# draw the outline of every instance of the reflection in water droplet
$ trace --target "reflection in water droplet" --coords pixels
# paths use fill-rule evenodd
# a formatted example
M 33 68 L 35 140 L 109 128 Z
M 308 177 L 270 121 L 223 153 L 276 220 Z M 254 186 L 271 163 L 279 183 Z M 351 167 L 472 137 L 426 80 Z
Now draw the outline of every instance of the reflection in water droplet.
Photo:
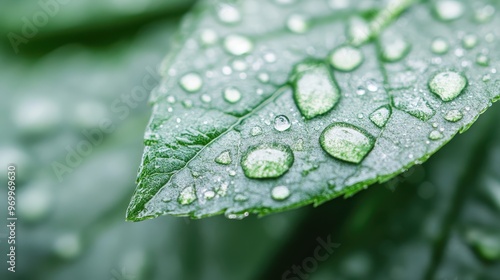
M 237 88 L 231 87 L 229 87 L 225 89 L 223 93 L 224 99 L 226 101 L 233 104 L 237 102 L 241 99 L 241 93 Z
M 433 52 L 436 54 L 444 54 L 448 52 L 449 50 L 449 45 L 447 41 L 445 39 L 441 38 L 435 38 L 432 43 L 431 48 L 432 52 Z
M 334 123 L 325 128 L 320 137 L 320 145 L 326 152 L 335 158 L 352 163 L 360 163 L 373 148 L 374 147 L 375 139 L 367 132 L 359 128 L 349 124 L 343 123 Z
M 180 80 L 179 82 L 182 88 L 186 91 L 192 93 L 198 91 L 201 87 L 203 83 L 201 76 L 198 74 L 193 72 L 191 73 L 185 74 Z
M 274 200 L 281 201 L 286 199 L 290 196 L 290 192 L 287 186 L 277 186 L 273 188 L 271 192 L 271 196 Z
M 363 55 L 359 49 L 349 46 L 343 46 L 336 49 L 331 53 L 330 58 L 330 62 L 333 67 L 338 70 L 347 72 L 351 71 L 360 66 L 364 59 Z
M 253 47 L 253 43 L 246 37 L 239 35 L 229 35 L 225 38 L 224 43 L 224 47 L 226 51 L 233 55 L 239 56 L 242 55 L 246 54 L 252 51 Z
M 295 67 L 293 76 L 294 98 L 295 102 L 301 113 L 306 119 L 310 119 L 328 112 L 337 104 L 340 98 L 340 91 L 335 83 L 327 66 L 322 63 L 303 63 L 299 64 Z
M 456 122 L 462 119 L 463 118 L 463 114 L 458 110 L 452 110 L 448 111 L 444 118 L 448 121 L 451 122 Z
M 285 145 L 274 143 L 269 144 L 263 144 L 250 147 L 241 160 L 241 165 L 245 175 L 249 178 L 275 178 L 281 176 L 289 170 L 294 161 L 294 156 L 290 148 Z
M 438 140 L 443 138 L 444 137 L 442 133 L 436 130 L 432 131 L 429 135 L 429 139 L 432 140 Z
M 279 115 L 275 117 L 274 122 L 274 128 L 278 131 L 283 131 L 287 130 L 291 127 L 291 123 L 286 115 Z
M 227 165 L 231 164 L 232 160 L 231 158 L 230 151 L 229 150 L 225 150 L 227 151 L 223 151 L 217 158 L 216 156 L 215 162 L 220 164 Z
M 445 71 L 447 72 L 442 72 L 434 76 L 429 83 L 429 87 L 432 92 L 440 97 L 444 102 L 450 101 L 454 99 L 459 95 L 460 95 L 467 84 L 467 79 L 462 75 L 458 73 L 451 71 Z
M 379 108 L 371 114 L 370 115 L 370 119 L 374 124 L 380 128 L 384 127 L 389 119 L 391 115 L 391 110 L 390 106 L 384 106 Z
M 197 197 L 196 198 L 195 190 L 193 186 L 191 186 L 184 188 L 180 193 L 180 194 L 178 198 L 178 203 L 180 203 L 182 205 L 186 205 L 190 204 L 195 201 Z
M 293 14 L 288 17 L 286 24 L 288 29 L 293 32 L 296 33 L 305 33 L 309 28 L 308 20 L 303 16 L 298 14 Z
M 465 7 L 462 3 L 455 0 L 439 0 L 441 1 L 437 1 L 435 8 L 437 14 L 440 19 L 444 21 L 449 21 L 457 19 L 461 17 L 465 11 Z

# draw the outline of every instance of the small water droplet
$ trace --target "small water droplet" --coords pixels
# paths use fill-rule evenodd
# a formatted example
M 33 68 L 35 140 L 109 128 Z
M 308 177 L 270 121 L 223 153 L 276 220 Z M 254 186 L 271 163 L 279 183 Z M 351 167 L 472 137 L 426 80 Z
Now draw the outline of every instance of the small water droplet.
M 277 186 L 273 188 L 271 192 L 271 196 L 274 200 L 281 201 L 286 199 L 290 196 L 290 192 L 287 186 Z
M 314 63 L 302 63 L 297 65 L 294 70 L 293 79 L 293 84 L 294 90 L 293 94 L 295 102 L 301 113 L 306 119 L 310 119 L 328 112 L 337 104 L 340 98 L 340 91 L 333 79 L 327 66 L 322 63 Z
M 237 88 L 233 87 L 229 87 L 225 89 L 223 93 L 224 100 L 228 102 L 233 104 L 238 102 L 241 98 L 241 93 Z
M 439 131 L 436 130 L 432 131 L 429 135 L 429 139 L 432 140 L 438 140 L 443 138 L 444 137 L 442 133 Z
M 201 96 L 201 100 L 206 103 L 207 103 L 211 102 L 212 98 L 211 99 L 210 95 L 204 94 Z
M 432 43 L 431 46 L 431 50 L 436 54 L 444 54 L 448 52 L 449 50 L 449 45 L 448 43 L 445 39 L 441 38 L 435 38 Z
M 450 71 L 447 71 L 436 74 L 429 83 L 429 87 L 432 92 L 440 97 L 445 102 L 453 100 L 461 94 L 467 84 L 467 79 L 462 75 L 456 72 Z
M 281 176 L 289 170 L 294 161 L 294 156 L 290 148 L 285 145 L 274 143 L 269 144 L 263 144 L 250 147 L 242 158 L 241 165 L 245 175 L 249 178 L 254 178 L 258 179 L 267 178 L 275 178 Z
M 465 11 L 465 7 L 462 3 L 455 0 L 441 0 L 437 2 L 435 7 L 436 13 L 439 18 L 444 21 L 449 21 L 454 20 L 459 18 L 463 15 Z
M 463 37 L 462 42 L 463 47 L 467 49 L 471 49 L 475 47 L 477 45 L 478 41 L 478 39 L 476 35 L 472 34 L 468 34 Z
M 361 96 L 365 94 L 366 92 L 366 90 L 362 87 L 361 86 L 356 90 L 356 94 Z
M 458 110 L 454 110 L 456 109 L 448 111 L 444 118 L 448 121 L 451 122 L 456 122 L 462 119 L 463 118 L 463 114 Z
M 253 49 L 253 43 L 247 37 L 239 35 L 229 35 L 225 38 L 224 43 L 224 47 L 226 51 L 233 55 L 239 56 L 242 55 L 246 54 L 252 51 Z
M 243 60 L 239 59 L 237 59 L 232 62 L 232 67 L 237 71 L 245 71 L 248 67 L 247 63 Z
M 195 190 L 193 186 L 191 186 L 184 188 L 180 193 L 178 199 L 178 203 L 180 203 L 182 205 L 186 205 L 190 204 L 196 200 L 197 198 L 195 192 Z
M 258 126 L 256 126 L 252 128 L 250 134 L 253 136 L 257 136 L 261 134 L 262 134 L 262 128 Z
M 374 124 L 380 128 L 384 127 L 389 119 L 391 115 L 392 111 L 390 106 L 383 106 L 374 111 L 371 115 L 370 113 L 370 119 Z
M 185 108 L 192 108 L 193 104 L 194 103 L 190 100 L 183 100 L 183 101 L 182 103 Z
M 201 32 L 200 37 L 201 43 L 206 46 L 209 46 L 215 44 L 218 40 L 218 36 L 216 32 L 214 30 L 210 29 L 206 29 Z
M 217 14 L 220 21 L 224 23 L 236 23 L 240 21 L 241 19 L 241 15 L 239 11 L 235 6 L 227 4 L 222 4 L 218 7 L 217 12 Z
M 291 126 L 291 122 L 289 120 L 287 116 L 283 115 L 279 115 L 275 117 L 274 122 L 274 128 L 278 131 L 284 131 L 288 130 Z
M 366 86 L 367 90 L 371 92 L 375 92 L 378 91 L 378 87 L 377 83 L 373 80 L 368 80 Z
M 343 123 L 334 123 L 325 128 L 320 137 L 320 145 L 327 153 L 335 158 L 352 163 L 360 163 L 374 147 L 375 139 L 367 132 L 359 128 L 349 124 Z
M 206 200 L 210 200 L 214 198 L 215 196 L 215 192 L 210 190 L 209 190 L 205 192 L 204 193 L 204 197 Z
M 348 72 L 353 70 L 360 66 L 364 59 L 362 52 L 358 49 L 350 46 L 342 46 L 335 49 L 330 55 L 330 62 L 333 67 L 338 70 Z
M 299 33 L 299 34 L 307 32 L 309 28 L 309 24 L 307 18 L 301 15 L 297 14 L 293 14 L 288 17 L 288 18 L 286 22 L 286 25 L 289 30 L 295 33 Z
M 475 17 L 476 21 L 480 23 L 484 23 L 490 21 L 495 13 L 495 7 L 494 7 L 490 5 L 486 5 L 476 9 L 475 13 Z
M 383 42 L 382 49 L 382 57 L 385 61 L 390 62 L 395 62 L 400 60 L 407 55 L 410 49 L 410 44 L 405 40 L 401 38 L 392 38 L 389 40 L 384 40 Z
M 476 62 L 478 65 L 486 67 L 489 66 L 489 61 L 490 61 L 488 56 L 484 54 L 478 54 L 477 59 L 476 57 Z
M 270 80 L 269 74 L 265 73 L 259 73 L 258 76 L 258 80 L 263 83 L 265 83 L 269 82 L 269 78 Z
M 275 54 L 271 52 L 269 52 L 264 55 L 264 60 L 268 63 L 272 63 L 276 62 L 277 58 Z
M 203 83 L 201 76 L 198 74 L 193 72 L 191 73 L 185 74 L 180 80 L 179 82 L 182 88 L 186 91 L 191 93 L 199 91 Z
M 234 198 L 234 201 L 239 202 L 243 202 L 248 200 L 248 197 L 242 194 L 236 194 Z
M 232 160 L 231 155 L 229 150 L 225 150 L 227 151 L 223 151 L 220 155 L 215 158 L 215 162 L 223 165 L 227 165 L 231 164 Z

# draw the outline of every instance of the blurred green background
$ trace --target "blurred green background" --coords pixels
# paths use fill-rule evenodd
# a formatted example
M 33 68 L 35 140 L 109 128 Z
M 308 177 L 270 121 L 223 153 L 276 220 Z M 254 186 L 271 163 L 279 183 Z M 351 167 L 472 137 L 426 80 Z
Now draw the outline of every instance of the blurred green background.
M 201 220 L 171 217 L 163 217 L 138 223 L 124 222 L 125 210 L 135 187 L 135 178 L 143 147 L 143 135 L 150 113 L 146 98 L 124 116 L 110 110 L 115 102 L 120 102 L 154 72 L 169 49 L 183 14 L 188 12 L 194 1 L 178 0 L 163 1 L 143 0 L 45 1 L 47 7 L 36 1 L 17 1 L 1 0 L 0 11 L 0 140 L 1 184 L 6 186 L 7 164 L 17 164 L 18 241 L 16 273 L 7 272 L 6 227 L 1 226 L 0 243 L 2 266 L 0 279 L 250 279 L 461 279 L 500 279 L 500 107 L 496 104 L 466 133 L 457 137 L 422 166 L 417 166 L 387 183 L 373 186 L 349 199 L 336 199 L 316 208 L 308 207 L 260 218 L 252 216 L 240 221 L 218 216 Z M 51 166 L 54 161 L 64 162 L 69 150 L 86 137 L 82 132 L 97 128 L 103 118 L 109 118 L 116 127 L 59 181 Z M 48 14 L 46 24 L 39 24 L 31 39 L 12 47 L 12 33 L 21 34 L 27 20 L 44 22 L 40 11 Z M 322 244 L 318 239 L 331 241 L 340 245 L 323 260 L 314 259 L 314 251 Z M 2 220 L 6 221 L 6 187 L 0 194 Z

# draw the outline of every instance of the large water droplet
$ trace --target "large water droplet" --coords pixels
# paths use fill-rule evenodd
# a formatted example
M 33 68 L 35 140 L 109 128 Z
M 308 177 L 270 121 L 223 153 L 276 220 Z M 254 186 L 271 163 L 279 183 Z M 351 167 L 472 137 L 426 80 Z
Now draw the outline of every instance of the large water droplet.
M 359 49 L 349 46 L 341 46 L 333 51 L 330 56 L 330 62 L 333 67 L 338 70 L 347 72 L 351 71 L 360 66 L 364 59 L 363 55 Z
M 186 205 L 190 204 L 196 200 L 197 199 L 195 191 L 195 188 L 192 186 L 191 186 L 184 188 L 180 193 L 178 199 L 178 203 L 180 203 L 182 205 Z
M 290 196 L 290 192 L 287 186 L 277 186 L 273 188 L 271 192 L 271 196 L 274 200 L 281 201 L 286 199 Z
M 374 147 L 375 139 L 367 132 L 359 128 L 349 124 L 343 123 L 334 123 L 325 128 L 320 137 L 320 145 L 326 152 L 335 158 L 352 163 L 360 163 L 373 148 Z
M 456 109 L 448 111 L 444 118 L 448 121 L 451 122 L 456 122 L 462 119 L 463 118 L 463 114 L 458 110 L 454 110 Z
M 384 106 L 377 109 L 377 110 L 370 114 L 370 119 L 374 124 L 380 128 L 384 127 L 389 119 L 391 115 L 391 110 L 390 106 Z
M 455 0 L 441 0 L 436 3 L 435 9 L 438 16 L 441 20 L 448 21 L 454 20 L 459 18 L 463 15 L 465 11 L 465 7 L 462 3 Z
M 227 151 L 223 151 L 217 158 L 216 156 L 215 162 L 220 164 L 227 165 L 231 164 L 232 161 L 231 156 L 229 150 L 225 150 Z
M 224 47 L 226 51 L 233 55 L 237 55 L 237 56 L 246 54 L 252 51 L 253 47 L 253 43 L 247 37 L 239 35 L 229 35 L 225 38 L 224 43 Z
M 458 73 L 451 71 L 445 71 L 447 72 L 442 72 L 434 76 L 429 83 L 429 87 L 432 92 L 440 97 L 444 101 L 450 101 L 454 99 L 459 95 L 460 95 L 467 84 L 467 79 L 462 75 Z
M 435 113 L 434 109 L 421 97 L 406 93 L 402 94 L 399 94 L 393 97 L 392 101 L 394 107 L 424 121 L 429 120 Z
M 217 12 L 217 14 L 220 21 L 224 23 L 236 23 L 240 21 L 241 19 L 241 15 L 239 11 L 235 6 L 226 4 L 222 4 L 218 7 Z
M 237 88 L 231 87 L 229 87 L 224 90 L 223 94 L 225 101 L 226 101 L 233 104 L 237 102 L 241 99 L 241 93 Z
M 291 127 L 291 123 L 286 115 L 279 115 L 275 117 L 274 122 L 274 128 L 278 131 L 283 131 L 287 130 Z
M 447 53 L 449 49 L 449 45 L 447 41 L 445 39 L 441 38 L 435 38 L 432 43 L 431 46 L 432 53 L 433 52 L 437 54 L 443 54 Z
M 306 119 L 310 119 L 328 112 L 337 104 L 340 98 L 340 91 L 335 83 L 327 66 L 322 63 L 303 63 L 296 66 L 293 74 L 294 98 L 295 102 L 301 113 Z
M 294 162 L 294 157 L 290 148 L 285 145 L 274 143 L 269 144 L 263 144 L 250 147 L 246 153 L 242 158 L 241 165 L 245 175 L 250 178 L 275 178 L 280 176 L 287 172 Z
M 179 82 L 182 88 L 186 91 L 191 93 L 196 92 L 200 89 L 203 83 L 201 76 L 198 74 L 193 72 L 191 73 L 185 74 L 180 80 Z
M 288 29 L 293 32 L 296 33 L 305 33 L 309 28 L 308 20 L 303 16 L 298 14 L 293 14 L 288 17 L 286 24 Z

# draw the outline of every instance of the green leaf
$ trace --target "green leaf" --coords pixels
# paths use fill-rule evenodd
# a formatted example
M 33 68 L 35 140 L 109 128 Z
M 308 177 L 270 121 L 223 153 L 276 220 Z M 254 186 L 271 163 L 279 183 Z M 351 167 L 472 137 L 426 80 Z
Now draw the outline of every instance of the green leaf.
M 138 221 L 166 214 L 199 218 L 224 213 L 231 218 L 246 217 L 250 212 L 262 215 L 313 203 L 317 205 L 340 195 L 349 196 L 373 183 L 387 181 L 413 165 L 422 163 L 458 133 L 466 130 L 499 96 L 500 81 L 496 72 L 500 65 L 496 49 L 500 19 L 485 11 L 486 4 L 451 1 L 430 2 L 398 1 L 368 5 L 328 6 L 328 0 L 285 3 L 278 1 L 204 1 L 185 19 L 176 49 L 166 59 L 162 68 L 163 81 L 152 94 L 153 114 L 146 131 L 144 153 L 138 177 L 138 185 L 127 212 L 127 220 Z

